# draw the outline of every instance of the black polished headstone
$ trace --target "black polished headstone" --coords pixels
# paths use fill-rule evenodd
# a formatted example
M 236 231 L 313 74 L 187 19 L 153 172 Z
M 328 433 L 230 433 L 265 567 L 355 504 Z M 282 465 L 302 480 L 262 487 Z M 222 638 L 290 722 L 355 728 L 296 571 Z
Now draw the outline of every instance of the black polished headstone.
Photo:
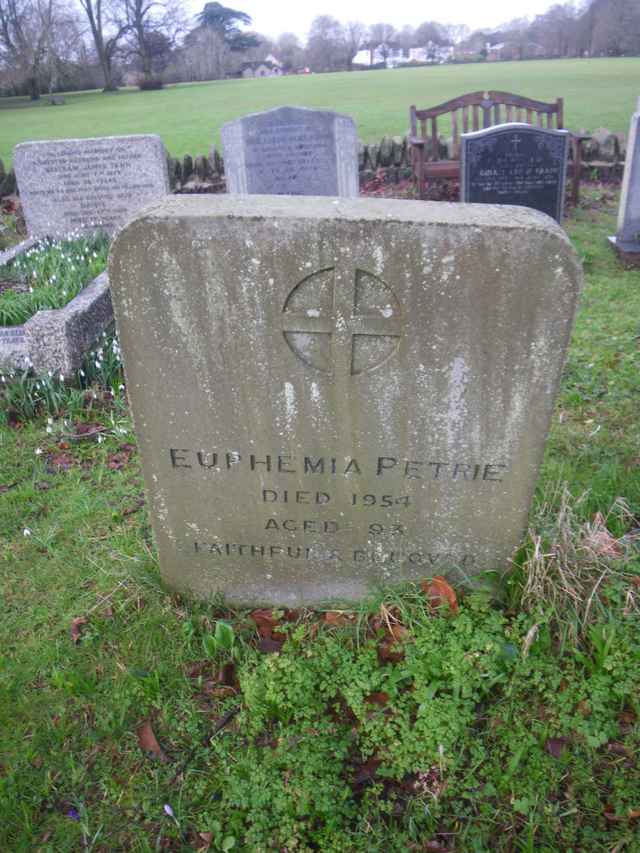
M 461 136 L 461 200 L 465 202 L 495 204 L 510 204 L 526 206 L 544 212 L 558 221 L 562 219 L 569 140 L 569 131 L 536 128 L 522 123 L 509 123 Z

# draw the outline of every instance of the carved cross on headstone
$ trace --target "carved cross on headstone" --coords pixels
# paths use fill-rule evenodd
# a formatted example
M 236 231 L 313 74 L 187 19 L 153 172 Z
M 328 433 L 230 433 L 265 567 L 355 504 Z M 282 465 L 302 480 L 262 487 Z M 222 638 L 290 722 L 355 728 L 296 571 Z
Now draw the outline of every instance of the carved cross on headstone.
M 289 294 L 283 309 L 283 334 L 291 350 L 304 362 L 317 369 L 335 376 L 354 375 L 375 369 L 390 357 L 399 345 L 401 330 L 399 301 L 391 288 L 377 276 L 360 268 L 345 265 L 322 269 L 302 279 Z

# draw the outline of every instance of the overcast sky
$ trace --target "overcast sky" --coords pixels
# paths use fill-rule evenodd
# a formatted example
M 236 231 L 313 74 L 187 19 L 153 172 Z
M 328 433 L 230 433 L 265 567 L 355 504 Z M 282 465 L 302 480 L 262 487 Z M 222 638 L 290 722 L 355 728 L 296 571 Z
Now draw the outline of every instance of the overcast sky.
M 389 23 L 400 29 L 405 24 L 416 26 L 426 20 L 436 20 L 442 23 L 464 23 L 473 30 L 482 27 L 494 27 L 518 17 L 533 16 L 547 10 L 551 4 L 551 0 L 469 0 L 452 0 L 434 5 L 411 0 L 308 0 L 219 0 L 225 5 L 247 12 L 253 19 L 252 29 L 273 38 L 285 31 L 295 32 L 302 40 L 306 39 L 312 19 L 321 14 L 329 14 L 341 21 L 357 20 L 369 25 L 380 22 Z M 195 12 L 199 11 L 207 0 L 188 0 L 190 8 Z

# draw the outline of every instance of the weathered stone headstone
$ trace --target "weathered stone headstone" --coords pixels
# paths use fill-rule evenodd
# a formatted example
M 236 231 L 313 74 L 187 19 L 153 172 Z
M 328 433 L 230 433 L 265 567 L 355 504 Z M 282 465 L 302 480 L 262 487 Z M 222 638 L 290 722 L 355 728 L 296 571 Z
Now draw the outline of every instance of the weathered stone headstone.
M 331 599 L 356 599 L 377 583 L 446 574 L 458 579 L 505 566 L 524 531 L 576 303 L 581 276 L 574 251 L 561 229 L 546 217 L 525 208 L 363 199 L 351 200 L 225 196 L 170 198 L 141 212 L 116 238 L 110 258 L 110 281 L 163 576 L 172 585 L 205 596 L 221 591 L 233 602 L 293 605 Z
M 281 107 L 264 112 L 252 114 L 224 125 L 221 131 L 227 188 L 229 193 L 254 194 L 357 196 L 359 192 L 358 165 L 358 144 L 355 123 L 350 117 L 333 112 L 294 107 Z
M 562 220 L 569 141 L 569 131 L 536 128 L 522 123 L 511 123 L 461 135 L 461 201 L 477 203 L 521 205 L 544 212 L 558 221 Z
M 113 137 L 26 142 L 15 146 L 14 166 L 28 232 L 32 236 L 66 236 L 73 232 L 91 233 L 99 229 L 110 234 L 142 206 L 169 193 L 169 180 L 165 149 L 159 136 L 150 134 Z
M 609 238 L 619 257 L 626 266 L 640 266 L 640 98 L 638 98 L 637 110 L 632 116 L 630 124 L 618 217 L 617 230 L 615 237 Z

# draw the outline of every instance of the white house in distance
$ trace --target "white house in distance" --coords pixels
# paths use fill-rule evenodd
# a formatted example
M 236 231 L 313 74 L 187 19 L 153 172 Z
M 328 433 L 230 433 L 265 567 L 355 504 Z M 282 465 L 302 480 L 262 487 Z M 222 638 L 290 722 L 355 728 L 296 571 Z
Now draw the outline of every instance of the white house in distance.
M 358 51 L 353 60 L 353 64 L 368 67 L 375 65 L 385 64 L 387 68 L 393 68 L 413 62 L 428 63 L 443 63 L 449 61 L 453 56 L 454 49 L 452 45 L 442 46 L 430 42 L 424 47 L 418 47 L 403 49 L 382 44 L 372 48 L 364 48 Z

